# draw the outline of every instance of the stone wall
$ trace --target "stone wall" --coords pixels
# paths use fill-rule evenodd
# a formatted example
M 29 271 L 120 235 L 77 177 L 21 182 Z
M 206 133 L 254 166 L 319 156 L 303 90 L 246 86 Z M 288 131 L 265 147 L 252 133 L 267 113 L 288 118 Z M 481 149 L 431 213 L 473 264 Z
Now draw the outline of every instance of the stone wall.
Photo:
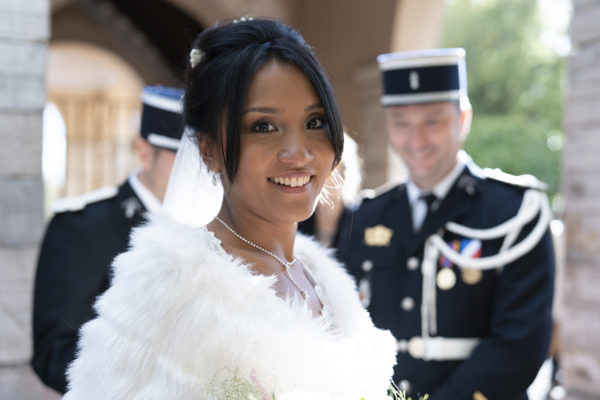
M 45 76 L 46 70 L 47 44 L 49 35 L 49 0 L 0 0 L 0 143 L 0 227 L 0 328 L 0 398 L 9 400 L 18 399 L 47 399 L 48 393 L 31 373 L 28 364 L 31 353 L 31 299 L 33 275 L 38 242 L 42 232 L 44 220 L 42 203 L 43 195 L 41 171 L 42 110 L 46 100 Z
M 567 205 L 565 218 L 567 241 L 564 280 L 564 295 L 561 299 L 561 330 L 562 364 L 564 371 L 565 384 L 574 398 L 600 398 L 600 292 L 598 288 L 600 284 L 600 180 L 597 175 L 600 170 L 600 71 L 600 23 L 600 2 L 596 0 L 573 0 L 574 11 L 571 26 L 573 53 L 569 60 L 568 89 L 564 127 L 567 135 L 563 167 L 563 189 Z

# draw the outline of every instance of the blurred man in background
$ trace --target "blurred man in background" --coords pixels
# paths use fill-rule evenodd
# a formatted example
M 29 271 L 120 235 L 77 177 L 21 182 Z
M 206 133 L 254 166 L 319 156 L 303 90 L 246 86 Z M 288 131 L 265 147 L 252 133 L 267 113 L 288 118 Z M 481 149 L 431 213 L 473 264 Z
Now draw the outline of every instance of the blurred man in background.
M 407 165 L 409 181 L 362 202 L 361 206 L 345 218 L 339 236 L 338 253 L 357 280 L 361 298 L 378 327 L 390 329 L 397 340 L 397 364 L 395 368 L 395 383 L 415 400 L 427 393 L 433 400 L 527 400 L 526 392 L 547 355 L 550 337 L 554 270 L 554 256 L 548 226 L 551 216 L 543 185 L 532 176 L 512 176 L 496 170 L 481 170 L 461 148 L 470 129 L 471 109 L 467 94 L 465 55 L 464 49 L 439 49 L 389 54 L 378 57 L 384 80 L 383 104 L 385 108 L 390 144 Z
M 144 222 L 144 212 L 158 210 L 164 197 L 171 169 L 183 130 L 181 114 L 181 98 L 184 90 L 159 86 L 145 87 L 142 96 L 143 105 L 140 135 L 134 147 L 141 165 L 120 187 L 108 187 L 78 197 L 61 199 L 54 206 L 54 215 L 49 224 L 39 254 L 34 293 L 33 329 L 34 349 L 31 364 L 35 372 L 45 384 L 61 393 L 66 391 L 66 370 L 70 362 L 74 359 L 80 327 L 95 316 L 93 305 L 97 297 L 110 286 L 110 266 L 115 256 L 127 249 L 131 229 Z

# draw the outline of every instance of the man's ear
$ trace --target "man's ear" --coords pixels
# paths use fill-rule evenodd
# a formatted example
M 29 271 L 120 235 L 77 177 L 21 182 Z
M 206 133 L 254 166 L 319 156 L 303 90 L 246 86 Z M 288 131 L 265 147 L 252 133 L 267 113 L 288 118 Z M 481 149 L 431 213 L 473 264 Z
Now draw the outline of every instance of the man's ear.
M 471 128 L 472 116 L 472 109 L 473 108 L 469 107 L 461 111 L 460 116 L 460 123 L 461 129 L 460 136 L 461 134 L 461 139 L 464 143 L 469 133 Z
M 149 169 L 153 161 L 153 149 L 151 145 L 143 138 L 139 137 L 135 143 L 135 151 L 138 157 L 141 164 L 141 168 L 145 171 Z
M 207 135 L 199 134 L 197 136 L 199 150 L 202 158 L 208 169 L 216 173 L 221 171 L 220 164 L 216 155 L 216 150 L 214 145 Z

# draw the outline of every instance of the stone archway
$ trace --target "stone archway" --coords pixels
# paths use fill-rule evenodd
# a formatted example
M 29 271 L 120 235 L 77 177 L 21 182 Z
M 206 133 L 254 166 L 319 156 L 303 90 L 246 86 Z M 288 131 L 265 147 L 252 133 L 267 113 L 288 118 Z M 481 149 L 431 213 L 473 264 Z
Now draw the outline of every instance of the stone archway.
M 140 94 L 143 87 L 143 81 L 137 72 L 118 56 L 100 47 L 82 42 L 74 42 L 65 41 L 51 43 L 50 50 L 48 76 L 48 100 L 55 104 L 61 113 L 65 122 L 67 134 L 67 164 L 66 183 L 63 193 L 67 195 L 76 195 L 104 186 L 114 184 L 125 178 L 135 164 L 131 150 L 133 141 L 137 136 L 139 129 Z

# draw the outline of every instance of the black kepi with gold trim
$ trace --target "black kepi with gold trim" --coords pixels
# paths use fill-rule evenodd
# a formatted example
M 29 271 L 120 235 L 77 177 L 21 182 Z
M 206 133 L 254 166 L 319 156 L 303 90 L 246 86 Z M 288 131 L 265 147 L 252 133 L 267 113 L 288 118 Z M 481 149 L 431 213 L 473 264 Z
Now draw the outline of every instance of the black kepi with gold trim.
M 381 55 L 376 59 L 383 74 L 383 93 L 381 101 L 384 106 L 425 103 L 444 101 L 457 101 L 467 97 L 467 86 L 465 56 L 465 50 L 461 48 L 449 48 L 445 49 L 437 49 L 390 53 Z

